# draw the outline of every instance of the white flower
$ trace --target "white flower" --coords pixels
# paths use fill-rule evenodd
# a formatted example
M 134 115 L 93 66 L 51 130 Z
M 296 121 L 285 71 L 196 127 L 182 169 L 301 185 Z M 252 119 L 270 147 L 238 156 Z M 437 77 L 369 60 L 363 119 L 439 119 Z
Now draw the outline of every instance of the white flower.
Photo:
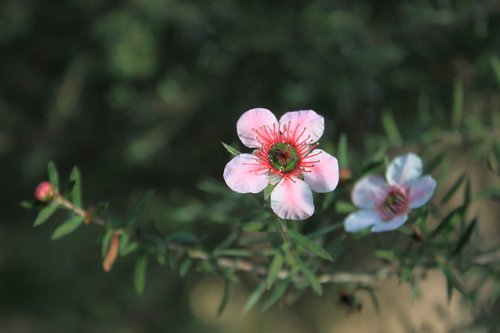
M 357 181 L 351 194 L 353 203 L 361 209 L 348 215 L 344 223 L 345 231 L 350 232 L 355 232 L 370 227 L 372 232 L 390 231 L 398 228 L 407 221 L 409 210 L 423 206 L 432 196 L 437 183 L 430 175 L 422 176 L 422 161 L 416 154 L 410 153 L 405 155 L 399 156 L 392 160 L 386 171 L 386 180 L 379 176 L 367 176 Z

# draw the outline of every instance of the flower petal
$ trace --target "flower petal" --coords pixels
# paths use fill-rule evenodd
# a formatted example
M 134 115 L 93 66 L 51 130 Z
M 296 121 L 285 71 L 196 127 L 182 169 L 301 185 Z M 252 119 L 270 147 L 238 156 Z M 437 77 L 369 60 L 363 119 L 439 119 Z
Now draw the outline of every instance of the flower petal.
M 323 193 L 329 192 L 334 190 L 338 184 L 339 180 L 339 168 L 337 159 L 331 155 L 320 149 L 316 149 L 311 152 L 311 155 L 318 155 L 311 158 L 318 161 L 314 163 L 314 166 L 310 168 L 310 172 L 304 172 L 303 174 L 305 182 L 309 185 L 312 190 L 316 192 Z
M 408 184 L 409 188 L 409 208 L 416 208 L 420 207 L 426 203 L 432 196 L 434 192 L 436 185 L 436 181 L 429 175 L 422 178 L 416 179 Z
M 308 218 L 313 215 L 314 211 L 313 196 L 310 188 L 305 182 L 297 178 L 289 179 L 284 178 L 274 189 L 271 194 L 271 208 L 280 218 L 294 220 L 303 220 Z
M 290 124 L 290 130 L 293 131 L 298 125 L 298 134 L 300 134 L 305 127 L 305 131 L 301 138 L 304 141 L 308 135 L 313 142 L 317 142 L 322 135 L 324 131 L 324 118 L 312 110 L 302 110 L 298 111 L 294 111 L 285 113 L 279 120 L 281 126 Z
M 268 176 L 255 156 L 250 154 L 240 154 L 227 163 L 224 170 L 223 176 L 226 183 L 233 191 L 240 193 L 260 193 L 268 184 Z
M 351 195 L 352 202 L 358 207 L 362 208 L 367 209 L 375 208 L 378 204 L 384 200 L 387 194 L 386 187 L 387 189 L 387 183 L 382 177 L 378 176 L 366 176 L 357 181 L 354 186 Z
M 408 214 L 402 214 L 404 215 L 399 215 L 389 221 L 379 223 L 374 225 L 371 229 L 372 232 L 380 232 L 393 230 L 398 228 L 406 222 L 408 218 Z
M 240 139 L 245 146 L 252 148 L 257 148 L 262 145 L 256 139 L 257 135 L 254 131 L 263 126 L 268 126 L 273 129 L 273 124 L 279 124 L 275 116 L 272 112 L 267 109 L 263 108 L 255 108 L 249 110 L 242 114 L 237 123 L 237 133 Z
M 422 172 L 422 160 L 416 154 L 410 153 L 405 155 L 399 156 L 393 159 L 389 165 L 386 171 L 386 177 L 387 181 L 391 184 L 398 184 L 403 185 L 408 182 L 413 180 L 421 176 Z
M 381 218 L 377 212 L 373 210 L 368 209 L 366 210 L 360 210 L 349 214 L 344 222 L 344 227 L 346 232 L 356 232 L 371 226 L 382 222 Z

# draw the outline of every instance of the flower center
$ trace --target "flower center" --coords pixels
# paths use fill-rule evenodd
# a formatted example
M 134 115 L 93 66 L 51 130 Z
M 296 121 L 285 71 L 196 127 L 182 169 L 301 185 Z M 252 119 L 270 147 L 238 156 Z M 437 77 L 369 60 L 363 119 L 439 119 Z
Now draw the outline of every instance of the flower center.
M 268 155 L 268 160 L 272 167 L 279 171 L 283 173 L 288 173 L 296 169 L 300 161 L 299 155 L 295 148 L 289 143 L 278 143 L 271 146 Z
M 405 189 L 399 187 L 391 186 L 387 195 L 387 196 L 380 206 L 379 209 L 381 216 L 384 221 L 389 221 L 396 217 L 396 216 L 400 215 L 408 210 L 408 200 L 407 195 Z

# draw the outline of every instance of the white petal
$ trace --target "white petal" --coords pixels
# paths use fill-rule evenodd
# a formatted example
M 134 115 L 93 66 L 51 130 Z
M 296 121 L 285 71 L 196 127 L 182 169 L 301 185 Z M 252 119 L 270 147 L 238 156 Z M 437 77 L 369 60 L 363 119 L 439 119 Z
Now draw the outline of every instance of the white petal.
M 317 142 L 322 135 L 324 131 L 324 118 L 312 110 L 302 110 L 298 111 L 294 111 L 285 113 L 280 119 L 280 126 L 290 126 L 290 130 L 293 131 L 298 125 L 298 132 L 300 133 L 305 127 L 305 133 L 300 137 L 301 141 L 306 139 L 309 136 L 312 142 Z
M 299 179 L 295 178 L 292 180 L 284 178 L 274 189 L 271 194 L 271 208 L 280 218 L 294 220 L 303 220 L 308 218 L 313 215 L 314 211 L 313 196 L 310 188 L 305 182 Z
M 427 176 L 414 180 L 408 183 L 409 191 L 409 208 L 416 208 L 420 207 L 426 203 L 432 196 L 434 192 L 436 185 L 436 181 L 430 176 Z
M 310 172 L 304 172 L 303 176 L 305 181 L 313 191 L 321 193 L 329 192 L 334 190 L 338 184 L 339 180 L 339 168 L 337 159 L 329 154 L 320 149 L 316 149 L 311 152 L 311 155 L 319 155 L 311 157 L 311 160 L 315 160 L 314 166 L 310 168 Z
M 261 144 L 256 140 L 257 135 L 255 131 L 256 130 L 263 126 L 269 126 L 272 130 L 273 125 L 277 125 L 278 121 L 272 112 L 267 109 L 263 108 L 255 108 L 247 111 L 240 117 L 237 123 L 237 133 L 240 139 L 244 145 L 251 148 L 255 148 L 260 147 Z
M 382 219 L 376 211 L 367 209 L 369 210 L 361 210 L 354 212 L 347 216 L 346 220 L 344 221 L 344 225 L 345 231 L 350 232 L 356 232 L 371 226 L 382 222 Z
M 412 153 L 408 153 L 408 154 L 396 157 L 391 162 L 388 167 L 386 171 L 386 177 L 387 181 L 391 184 L 396 184 L 403 185 L 421 176 L 422 172 L 422 160 L 417 155 Z
M 357 181 L 354 186 L 351 195 L 352 202 L 357 206 L 361 208 L 369 209 L 374 208 L 380 204 L 385 198 L 387 194 L 387 183 L 382 177 L 378 176 L 366 176 Z
M 402 225 L 407 221 L 408 216 L 407 214 L 403 214 L 403 215 L 396 216 L 396 217 L 389 221 L 385 222 L 386 221 L 377 224 L 372 227 L 371 231 L 374 232 L 380 232 L 393 230 L 398 228 Z
M 223 176 L 226 183 L 233 191 L 240 193 L 259 193 L 268 185 L 268 176 L 265 170 L 261 170 L 262 168 L 258 160 L 254 155 L 248 154 L 240 154 L 227 163 L 225 167 Z

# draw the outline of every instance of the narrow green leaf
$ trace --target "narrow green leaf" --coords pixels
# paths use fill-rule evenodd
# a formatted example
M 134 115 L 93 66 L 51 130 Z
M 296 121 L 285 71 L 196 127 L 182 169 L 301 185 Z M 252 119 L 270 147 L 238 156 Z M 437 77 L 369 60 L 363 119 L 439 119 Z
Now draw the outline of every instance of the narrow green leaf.
M 231 155 L 236 156 L 240 155 L 242 153 L 238 151 L 238 150 L 231 146 L 223 142 L 221 142 L 224 147 Z
M 128 218 L 127 224 L 130 228 L 138 224 L 144 210 L 151 199 L 153 197 L 154 191 L 150 190 L 149 190 L 142 195 L 136 203 L 136 204 L 129 219 Z
M 217 317 L 218 317 L 222 314 L 226 307 L 228 303 L 230 294 L 230 291 L 232 283 L 231 279 L 226 277 L 224 283 L 224 292 L 221 301 L 217 310 Z
M 51 237 L 52 241 L 63 237 L 71 233 L 77 229 L 83 222 L 83 217 L 79 215 L 76 215 L 71 218 L 57 227 L 54 231 Z
M 455 289 L 461 293 L 464 297 L 467 297 L 467 294 L 464 288 L 461 283 L 450 268 L 444 263 L 440 262 L 438 265 L 439 267 L 443 272 L 447 281 L 447 295 L 448 303 L 451 301 L 452 293 L 454 289 Z
M 288 233 L 290 238 L 299 245 L 303 247 L 305 249 L 319 256 L 324 259 L 331 261 L 333 261 L 329 253 L 325 250 L 319 245 L 307 237 L 294 230 L 289 230 Z
M 342 133 L 339 139 L 337 156 L 340 168 L 341 167 L 347 167 L 348 165 L 348 144 L 347 137 L 345 133 Z
M 445 204 L 449 201 L 459 188 L 464 181 L 465 181 L 467 177 L 467 173 L 465 172 L 463 172 L 457 179 L 443 197 L 441 201 L 441 204 Z
M 279 281 L 276 285 L 274 289 L 271 293 L 268 299 L 263 303 L 262 308 L 262 312 L 266 311 L 282 298 L 288 288 L 289 285 L 291 280 L 291 276 L 290 275 L 287 279 Z
M 490 60 L 496 80 L 500 89 L 500 59 L 497 54 L 493 54 L 490 56 Z
M 454 223 L 451 222 L 454 222 L 456 218 L 462 218 L 462 215 L 466 207 L 462 206 L 459 206 L 451 211 L 441 222 L 438 226 L 434 229 L 429 237 L 429 239 L 433 239 L 434 238 L 448 227 Z
M 56 166 L 53 161 L 49 161 L 47 169 L 48 169 L 48 173 L 49 181 L 56 189 L 59 188 L 59 177 L 58 172 Z
M 463 84 L 460 79 L 456 79 L 454 84 L 453 101 L 452 118 L 451 120 L 452 128 L 456 130 L 460 128 L 460 125 L 462 121 L 463 109 L 463 102 L 464 98 L 463 93 Z
M 278 252 L 274 257 L 270 265 L 267 278 L 266 281 L 267 285 L 267 289 L 270 289 L 274 282 L 278 276 L 280 270 L 283 265 L 284 261 L 284 258 L 282 254 Z
M 476 227 L 478 220 L 477 216 L 467 227 L 465 231 L 461 236 L 457 243 L 456 247 L 455 248 L 452 252 L 451 254 L 454 255 L 458 255 L 469 241 L 472 234 Z
M 437 154 L 427 163 L 426 164 L 425 169 L 425 173 L 427 174 L 432 172 L 439 166 L 446 156 L 445 152 L 442 152 Z
M 193 243 L 198 241 L 198 238 L 193 234 L 189 232 L 177 232 L 170 235 L 166 238 L 166 242 L 169 243 Z
M 108 251 L 110 242 L 113 234 L 113 230 L 112 229 L 108 229 L 105 233 L 102 239 L 101 246 L 101 254 L 103 258 L 106 256 Z
M 75 166 L 72 170 L 70 174 L 70 181 L 72 181 L 73 185 L 71 192 L 71 199 L 73 203 L 76 207 L 80 207 L 82 206 L 81 191 L 81 175 L 79 169 Z
M 180 267 L 179 272 L 180 277 L 185 277 L 189 271 L 190 268 L 192 263 L 192 259 L 188 257 L 182 262 L 182 263 Z
M 145 285 L 146 273 L 147 263 L 147 259 L 148 259 L 146 254 L 142 254 L 137 260 L 135 265 L 134 276 L 134 287 L 136 292 L 140 295 L 143 293 Z
M 464 190 L 464 196 L 463 205 L 465 206 L 469 205 L 472 197 L 471 182 L 470 177 L 467 177 Z
M 343 214 L 344 214 L 350 213 L 358 209 L 351 203 L 346 201 L 337 201 L 335 207 L 336 212 Z
M 300 262 L 300 269 L 302 272 L 304 277 L 313 290 L 318 296 L 322 296 L 322 287 L 320 282 L 318 278 L 307 266 L 304 262 Z
M 251 294 L 248 299 L 244 307 L 243 312 L 245 314 L 249 312 L 256 304 L 263 295 L 266 289 L 266 284 L 264 280 Z
M 35 205 L 35 201 L 23 200 L 20 204 L 21 207 L 25 209 L 30 209 L 34 207 Z
M 273 191 L 276 186 L 276 185 L 269 184 L 264 190 L 263 192 L 264 194 L 264 199 L 265 201 L 269 200 L 270 197 Z
M 38 214 L 33 225 L 34 226 L 38 226 L 42 224 L 48 220 L 55 212 L 60 206 L 56 203 L 51 203 L 51 204 L 43 208 Z
M 398 258 L 393 250 L 376 250 L 374 254 L 378 258 L 392 262 L 398 260 Z
M 394 146 L 400 146 L 403 141 L 401 135 L 397 126 L 394 118 L 391 112 L 387 110 L 382 113 L 382 124 L 386 133 L 389 143 Z

